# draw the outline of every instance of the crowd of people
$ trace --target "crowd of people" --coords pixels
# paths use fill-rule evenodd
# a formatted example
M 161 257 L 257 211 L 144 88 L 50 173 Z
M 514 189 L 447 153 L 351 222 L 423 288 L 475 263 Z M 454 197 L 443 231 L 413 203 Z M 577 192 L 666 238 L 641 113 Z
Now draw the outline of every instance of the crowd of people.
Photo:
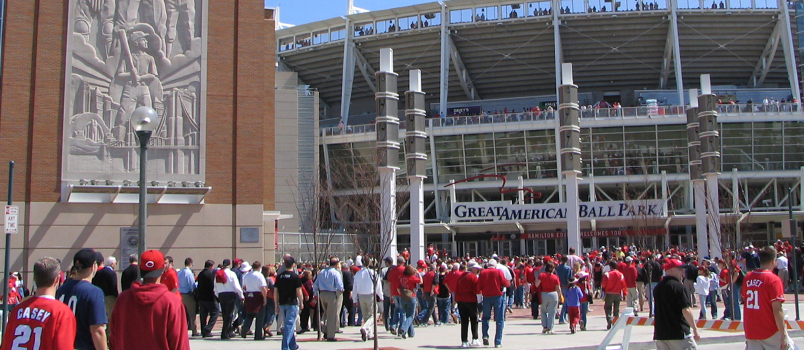
M 173 258 L 155 250 L 129 257 L 130 266 L 121 272 L 119 292 L 115 257 L 105 257 L 90 248 L 75 253 L 70 272 L 61 271 L 61 261 L 45 257 L 33 264 L 34 294 L 29 296 L 16 277 L 9 302 L 14 305 L 0 350 L 11 349 L 11 344 L 52 349 L 189 349 L 189 337 L 211 337 L 218 318 L 222 317 L 220 340 L 238 337 L 262 340 L 273 336 L 272 327 L 276 321 L 284 350 L 297 350 L 296 334 L 319 329 L 326 341 L 336 341 L 342 327 L 359 326 L 363 342 L 376 337 L 375 326 L 403 339 L 416 337 L 416 328 L 460 323 L 460 347 L 503 345 L 505 318 L 517 308 L 530 309 L 532 318 L 541 320 L 542 334 L 549 335 L 564 324 L 571 334 L 587 330 L 589 306 L 601 300 L 609 329 L 620 314 L 622 304 L 656 319 L 655 339 L 660 348 L 690 348 L 699 337 L 692 310 L 699 307 L 698 319 L 718 319 L 722 304 L 722 320 L 741 320 L 744 312 L 746 339 L 783 348 L 790 344 L 784 325 L 777 325 L 785 292 L 801 286 L 790 271 L 803 272 L 802 248 L 779 241 L 775 245 L 757 249 L 750 244 L 741 251 L 729 251 L 721 258 L 698 257 L 695 251 L 640 249 L 634 246 L 606 247 L 579 255 L 571 248 L 567 254 L 532 256 L 451 257 L 429 245 L 424 259 L 413 262 L 407 248 L 394 259 L 387 257 L 381 260 L 364 254 L 343 261 L 334 256 L 321 264 L 299 263 L 287 253 L 277 265 L 226 259 L 219 264 L 209 259 L 196 275 L 191 257 L 185 259 L 183 269 L 173 267 Z M 787 258 L 796 255 L 796 266 Z

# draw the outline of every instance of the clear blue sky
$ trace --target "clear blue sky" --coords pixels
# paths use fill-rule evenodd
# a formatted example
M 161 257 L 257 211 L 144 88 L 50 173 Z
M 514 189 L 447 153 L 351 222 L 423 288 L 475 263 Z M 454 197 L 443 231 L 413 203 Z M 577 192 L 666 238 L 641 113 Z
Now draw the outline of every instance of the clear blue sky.
M 299 25 L 345 15 L 347 11 L 347 0 L 265 0 L 265 7 L 280 7 L 280 21 L 283 23 Z M 423 3 L 436 2 L 436 0 L 354 0 L 354 6 L 373 11 L 406 6 Z

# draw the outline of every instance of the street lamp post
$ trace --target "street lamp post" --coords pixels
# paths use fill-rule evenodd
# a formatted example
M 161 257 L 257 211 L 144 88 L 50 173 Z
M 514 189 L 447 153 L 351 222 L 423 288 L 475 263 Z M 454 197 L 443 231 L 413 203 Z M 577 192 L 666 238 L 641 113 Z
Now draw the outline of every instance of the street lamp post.
M 140 153 L 139 200 L 138 229 L 138 257 L 141 258 L 146 246 L 147 210 L 147 184 L 146 180 L 147 168 L 147 156 L 148 144 L 154 130 L 157 126 L 161 118 L 153 108 L 147 106 L 143 106 L 136 109 L 131 116 L 131 124 L 139 139 Z

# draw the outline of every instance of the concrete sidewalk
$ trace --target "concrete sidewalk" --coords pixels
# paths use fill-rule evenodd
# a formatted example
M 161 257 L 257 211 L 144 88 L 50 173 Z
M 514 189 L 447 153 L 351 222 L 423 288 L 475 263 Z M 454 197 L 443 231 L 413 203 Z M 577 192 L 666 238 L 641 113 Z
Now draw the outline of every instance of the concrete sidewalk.
M 505 325 L 502 349 L 561 349 L 565 350 L 596 349 L 607 334 L 602 302 L 590 306 L 593 311 L 589 313 L 587 331 L 570 334 L 568 325 L 555 325 L 553 335 L 541 335 L 541 320 L 532 320 L 529 310 L 514 309 L 514 315 L 508 315 Z M 438 327 L 433 326 L 416 328 L 416 334 L 414 338 L 402 339 L 386 332 L 380 324 L 379 346 L 384 349 L 460 349 L 460 326 L 451 324 Z M 297 340 L 302 350 L 310 349 L 323 350 L 347 350 L 372 349 L 373 341 L 361 342 L 359 327 L 345 327 L 342 334 L 338 334 L 337 342 L 316 341 L 315 332 L 298 335 Z M 255 341 L 251 335 L 248 341 L 240 338 L 224 341 L 217 337 L 204 339 L 196 338 L 191 339 L 192 350 L 245 349 L 281 349 L 281 337 L 277 336 L 261 341 Z M 702 339 L 700 343 L 703 349 L 743 349 L 744 338 L 741 332 L 725 332 L 701 330 Z M 654 349 L 652 338 L 653 334 L 653 326 L 634 326 L 631 335 L 631 349 Z M 799 347 L 804 348 L 804 331 L 796 331 L 790 333 Z M 791 296 L 785 307 L 791 320 L 795 318 Z M 613 339 L 612 346 L 622 342 L 622 331 Z M 494 325 L 492 319 L 490 327 L 490 341 L 494 339 Z M 482 339 L 482 326 L 478 323 L 478 336 Z M 804 302 L 800 306 L 804 312 Z M 647 316 L 644 312 L 641 316 Z

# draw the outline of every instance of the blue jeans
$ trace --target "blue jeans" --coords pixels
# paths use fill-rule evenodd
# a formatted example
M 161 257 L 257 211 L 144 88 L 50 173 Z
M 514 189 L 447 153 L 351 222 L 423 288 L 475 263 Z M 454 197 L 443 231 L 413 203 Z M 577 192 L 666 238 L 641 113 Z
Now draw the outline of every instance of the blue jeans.
M 389 331 L 391 328 L 392 322 L 395 315 L 394 304 L 391 303 L 391 296 L 384 296 L 383 301 L 383 320 L 386 331 Z
M 491 316 L 492 307 L 493 309 L 496 327 L 496 328 L 494 345 L 501 345 L 502 343 L 503 330 L 504 326 L 505 313 L 504 296 L 496 296 L 494 297 L 484 297 L 483 300 L 482 334 L 484 339 L 489 338 L 489 323 Z
M 390 327 L 394 329 L 398 329 L 401 322 L 401 316 L 402 310 L 401 303 L 401 297 L 397 296 L 392 296 L 393 301 L 393 305 L 391 307 L 391 318 Z
M 566 323 L 567 321 L 567 307 L 566 303 L 562 303 L 561 305 L 561 309 L 559 315 L 559 323 Z M 566 294 L 567 288 L 563 286 L 561 290 L 564 297 L 564 300 L 566 300 Z
M 648 284 L 647 289 L 648 301 L 651 306 L 651 311 L 654 315 L 655 313 L 655 305 L 653 297 L 654 295 L 654 290 L 658 282 L 652 282 Z
M 718 315 L 718 311 L 717 300 L 718 291 L 716 290 L 710 290 L 710 295 L 709 293 L 708 299 L 710 303 L 711 309 L 711 315 L 713 319 L 716 319 Z
M 423 298 L 424 302 L 421 307 L 421 311 L 417 317 L 419 323 L 425 325 L 429 324 L 429 320 L 432 316 L 435 324 L 439 321 L 435 318 L 434 312 L 436 305 L 436 299 L 434 295 L 430 295 L 430 293 L 423 293 Z
M 734 305 L 729 305 L 733 314 L 731 315 L 732 320 L 741 320 L 741 312 L 740 299 L 741 285 L 734 284 L 731 289 L 730 304 Z
M 514 298 L 514 305 L 519 306 L 524 306 L 524 296 L 525 288 L 524 286 L 520 286 L 516 288 Z
M 417 299 L 413 298 L 409 300 L 405 300 L 400 297 L 399 299 L 401 303 L 398 308 L 400 311 L 400 325 L 399 329 L 398 334 L 402 334 L 407 333 L 411 337 L 415 336 L 415 331 L 413 325 L 415 314 Z
M 264 317 L 266 317 L 262 325 L 266 328 L 270 328 L 273 324 L 276 317 L 276 314 L 275 303 L 274 299 L 268 299 L 268 300 L 264 308 L 265 308 L 266 312 Z
M 580 308 L 580 312 L 581 314 L 580 319 L 584 324 L 585 327 L 588 324 L 587 321 L 587 315 L 589 307 L 589 303 L 587 302 L 582 302 Z
M 450 306 L 450 298 L 437 298 L 438 314 L 438 320 L 437 318 L 439 324 L 445 324 L 449 322 Z
M 297 349 L 295 329 L 295 322 L 299 309 L 299 305 L 280 305 L 280 310 L 282 314 L 284 321 L 281 349 L 284 350 L 295 350 Z

